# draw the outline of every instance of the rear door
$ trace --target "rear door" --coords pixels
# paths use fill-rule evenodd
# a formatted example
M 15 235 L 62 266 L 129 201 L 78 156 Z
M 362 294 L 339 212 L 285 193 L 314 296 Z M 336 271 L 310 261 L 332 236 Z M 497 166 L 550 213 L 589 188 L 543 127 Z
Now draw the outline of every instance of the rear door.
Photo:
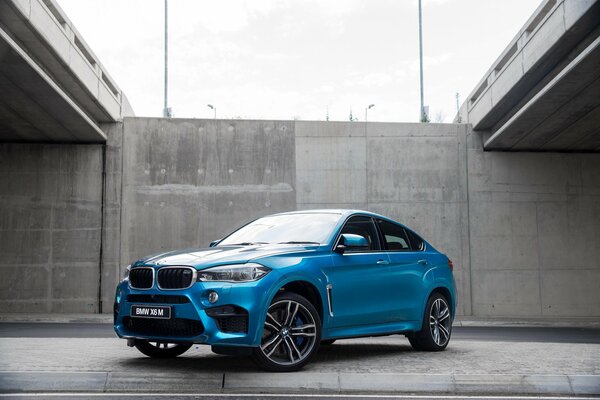
M 425 275 L 430 267 L 426 254 L 420 250 L 423 244 L 412 243 L 410 239 L 414 234 L 406 230 L 400 225 L 384 220 L 378 219 L 376 222 L 381 234 L 381 240 L 391 263 L 386 270 L 386 276 L 384 280 L 385 291 L 393 293 L 392 300 L 394 306 L 390 311 L 390 317 L 395 321 L 417 321 L 423 318 L 420 314 L 426 293 Z

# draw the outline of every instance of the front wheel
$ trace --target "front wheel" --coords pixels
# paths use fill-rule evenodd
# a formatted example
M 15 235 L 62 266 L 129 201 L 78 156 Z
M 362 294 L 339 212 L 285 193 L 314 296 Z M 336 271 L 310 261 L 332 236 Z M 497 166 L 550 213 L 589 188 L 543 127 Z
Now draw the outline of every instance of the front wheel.
M 135 340 L 135 347 L 142 353 L 150 357 L 157 358 L 173 358 L 178 356 L 182 354 L 192 347 L 191 343 L 187 344 L 181 343 L 171 343 L 150 341 L 140 340 Z
M 452 319 L 450 310 L 447 299 L 439 293 L 435 293 L 430 296 L 426 308 L 423 323 L 421 330 L 408 336 L 409 341 L 415 350 L 430 351 L 441 351 L 445 349 L 449 342 L 452 328 Z
M 321 336 L 321 323 L 318 312 L 308 300 L 298 294 L 284 292 L 277 295 L 268 309 L 260 347 L 253 350 L 252 358 L 263 369 L 276 372 L 287 372 L 299 370 L 308 362 L 310 358 L 318 349 Z

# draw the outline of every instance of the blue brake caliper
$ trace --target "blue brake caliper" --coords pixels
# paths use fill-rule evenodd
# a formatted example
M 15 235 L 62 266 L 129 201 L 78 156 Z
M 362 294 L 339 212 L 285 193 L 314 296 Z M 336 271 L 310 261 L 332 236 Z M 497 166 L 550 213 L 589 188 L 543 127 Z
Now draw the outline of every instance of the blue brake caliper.
M 296 336 L 295 338 L 295 342 L 297 346 L 300 346 L 303 342 L 305 340 L 303 336 Z M 294 324 L 296 327 L 304 325 L 302 320 L 298 315 L 294 321 Z

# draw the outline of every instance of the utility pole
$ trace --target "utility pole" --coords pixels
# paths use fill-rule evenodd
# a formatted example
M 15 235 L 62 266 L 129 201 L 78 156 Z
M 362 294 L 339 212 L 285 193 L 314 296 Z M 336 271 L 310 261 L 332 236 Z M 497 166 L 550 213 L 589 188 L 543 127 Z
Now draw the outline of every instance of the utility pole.
M 165 5 L 164 14 L 164 69 L 164 97 L 163 118 L 171 118 L 171 111 L 168 107 L 168 0 L 164 0 L 164 7 Z
M 426 117 L 424 105 L 424 94 L 423 71 L 423 58 L 422 23 L 422 1 L 418 0 L 419 29 L 419 45 L 420 67 L 420 122 L 426 122 Z

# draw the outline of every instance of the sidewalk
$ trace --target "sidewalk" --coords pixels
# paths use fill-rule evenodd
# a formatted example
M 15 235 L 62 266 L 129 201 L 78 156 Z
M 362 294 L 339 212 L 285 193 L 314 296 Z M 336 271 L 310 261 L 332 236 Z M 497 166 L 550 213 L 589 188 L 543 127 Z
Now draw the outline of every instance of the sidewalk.
M 600 328 L 600 319 L 582 318 L 512 318 L 457 316 L 454 322 L 454 326 L 477 327 L 563 327 L 586 328 Z M 113 320 L 112 314 L 50 314 L 0 313 L 0 323 L 16 322 L 25 323 L 102 323 L 112 324 Z
M 284 374 L 266 373 L 193 373 L 179 374 L 166 372 L 140 375 L 133 372 L 120 373 L 104 372 L 10 372 L 0 372 L 0 393 L 71 392 L 104 393 L 192 393 L 202 394 L 223 393 L 291 393 L 314 394 L 390 394 L 409 393 L 414 394 L 509 395 L 598 395 L 600 386 L 600 376 L 562 375 L 503 375 L 483 374 L 479 375 L 445 374 L 438 375 L 400 374 L 317 373 L 301 372 Z
M 453 340 L 443 353 L 414 352 L 405 337 L 397 336 L 343 340 L 321 348 L 310 363 L 299 373 L 276 374 L 262 372 L 248 358 L 216 355 L 212 353 L 209 346 L 197 345 L 176 359 L 153 359 L 146 357 L 116 338 L 28 338 L 16 337 L 0 338 L 0 393 L 33 392 L 80 392 L 246 393 L 295 393 L 318 394 L 336 393 L 371 394 L 416 394 L 551 395 L 600 395 L 600 345 L 596 343 L 566 343 L 546 342 Z

